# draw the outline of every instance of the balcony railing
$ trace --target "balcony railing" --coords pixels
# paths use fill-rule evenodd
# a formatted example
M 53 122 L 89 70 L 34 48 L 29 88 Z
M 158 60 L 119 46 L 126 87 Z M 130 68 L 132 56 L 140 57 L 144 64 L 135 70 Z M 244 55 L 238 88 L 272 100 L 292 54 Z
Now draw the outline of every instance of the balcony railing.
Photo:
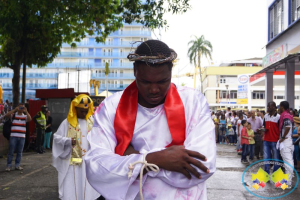
M 58 74 L 59 73 L 27 73 L 26 76 L 26 78 L 57 78 Z M 13 73 L 2 73 L 4 74 L 0 74 L 0 78 L 13 78 Z M 22 72 L 20 75 L 21 79 L 23 76 Z
M 109 53 L 99 52 L 62 52 L 56 56 L 59 57 L 78 57 L 93 58 L 97 57 L 106 58 L 126 58 L 127 56 L 127 54 L 123 53 L 113 52 Z
M 112 73 L 111 72 L 108 76 L 108 79 L 135 79 L 134 75 L 132 74 L 126 74 L 120 75 L 122 74 L 116 75 Z M 93 73 L 91 76 L 92 79 L 105 79 L 106 77 L 104 73 Z
M 26 89 L 53 89 L 57 88 L 57 84 L 43 83 L 26 83 Z M 2 88 L 5 89 L 12 89 L 12 83 L 2 83 Z M 22 88 L 22 84 L 20 82 L 20 88 Z
M 108 84 L 108 90 L 123 90 L 130 85 L 128 84 Z M 100 84 L 100 90 L 106 90 L 106 84 Z M 91 91 L 93 94 L 94 90 L 93 92 L 94 87 L 91 87 Z
M 105 64 L 101 63 L 81 64 L 83 63 L 52 63 L 47 65 L 47 68 L 79 68 L 92 69 L 105 68 Z M 133 65 L 134 64 L 130 63 L 114 64 L 116 63 L 112 64 L 110 64 L 109 68 L 112 69 L 133 69 Z

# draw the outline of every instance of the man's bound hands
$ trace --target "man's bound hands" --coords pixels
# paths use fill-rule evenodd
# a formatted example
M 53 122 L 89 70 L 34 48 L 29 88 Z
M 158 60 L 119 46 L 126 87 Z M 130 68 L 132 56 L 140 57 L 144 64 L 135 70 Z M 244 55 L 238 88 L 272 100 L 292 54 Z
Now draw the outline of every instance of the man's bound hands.
M 197 159 L 202 160 L 200 161 L 205 161 L 207 160 L 205 156 L 195 151 L 188 150 L 183 147 L 185 146 L 171 146 L 161 151 L 150 153 L 146 156 L 147 163 L 151 163 L 156 165 L 160 168 L 170 171 L 178 172 L 183 174 L 184 175 L 189 179 L 191 179 L 191 174 L 200 179 L 201 177 L 200 173 L 191 165 L 193 165 L 206 173 L 209 173 L 209 169 L 205 166 L 199 161 Z

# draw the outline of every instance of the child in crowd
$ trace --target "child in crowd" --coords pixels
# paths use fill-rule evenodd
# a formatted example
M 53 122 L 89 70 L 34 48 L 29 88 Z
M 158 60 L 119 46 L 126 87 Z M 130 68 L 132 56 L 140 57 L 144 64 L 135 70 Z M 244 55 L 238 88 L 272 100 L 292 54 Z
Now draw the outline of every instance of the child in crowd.
M 248 134 L 247 132 L 247 128 L 246 128 L 248 124 L 246 120 L 242 120 L 241 124 L 243 128 L 242 127 L 241 133 L 241 137 L 242 153 L 242 158 L 241 160 L 243 164 L 245 164 L 249 163 L 247 159 L 249 140 Z
M 237 121 L 237 145 L 236 147 L 238 155 L 241 155 L 242 151 L 241 138 L 241 131 L 243 127 L 241 123 L 243 119 L 243 114 L 241 113 L 239 113 L 239 119 Z
M 233 145 L 234 135 L 235 134 L 231 124 L 229 124 L 228 127 L 228 131 L 229 145 Z
M 224 143 L 225 144 L 226 127 L 226 121 L 224 113 L 223 115 L 222 113 L 221 118 L 219 121 L 219 140 L 220 144 Z
M 247 126 L 247 131 L 249 139 L 249 160 L 252 161 L 253 161 L 254 156 L 255 144 L 254 136 L 254 132 L 251 128 L 251 124 L 249 122 Z

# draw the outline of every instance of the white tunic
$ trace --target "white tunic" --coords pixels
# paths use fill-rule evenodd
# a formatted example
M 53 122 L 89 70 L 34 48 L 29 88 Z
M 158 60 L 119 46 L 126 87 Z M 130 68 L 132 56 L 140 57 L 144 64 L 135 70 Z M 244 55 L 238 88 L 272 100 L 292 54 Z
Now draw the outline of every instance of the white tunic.
M 83 161 L 80 166 L 76 165 L 70 165 L 71 152 L 72 152 L 71 138 L 68 138 L 67 136 L 69 124 L 66 118 L 61 124 L 57 131 L 54 135 L 53 146 L 53 166 L 57 169 L 58 173 L 59 194 L 59 198 L 65 200 L 93 200 L 97 199 L 100 195 L 97 191 L 93 189 L 89 183 L 86 178 L 85 162 Z M 89 147 L 89 144 L 86 137 L 87 133 L 87 123 L 85 119 L 78 119 L 82 133 L 82 141 L 81 148 L 87 151 Z
M 128 165 L 137 161 L 142 161 L 144 152 L 153 152 L 163 150 L 172 140 L 168 125 L 163 104 L 153 108 L 148 108 L 138 105 L 136 121 L 133 137 L 131 143 L 135 149 L 142 153 L 125 156 L 120 156 L 114 153 L 117 142 L 114 129 L 114 121 L 116 110 L 123 92 L 119 92 L 104 100 L 96 111 L 94 125 L 91 132 L 88 137 L 91 147 L 85 158 L 87 166 L 87 177 L 92 186 L 108 200 L 127 200 L 140 199 L 139 192 L 139 179 L 137 180 L 142 164 L 135 165 L 132 177 L 127 178 L 128 169 Z M 144 199 L 171 200 L 187 199 L 192 200 L 203 200 L 207 199 L 206 188 L 205 181 L 216 171 L 216 156 L 215 127 L 211 119 L 210 111 L 205 98 L 201 93 L 190 88 L 180 87 L 178 91 L 184 105 L 186 122 L 186 138 L 184 144 L 186 149 L 197 151 L 206 156 L 208 161 L 202 163 L 211 170 L 209 174 L 197 169 L 202 176 L 201 180 L 193 176 L 191 180 L 187 179 L 183 174 L 162 169 L 157 173 L 152 171 L 143 176 L 143 193 Z

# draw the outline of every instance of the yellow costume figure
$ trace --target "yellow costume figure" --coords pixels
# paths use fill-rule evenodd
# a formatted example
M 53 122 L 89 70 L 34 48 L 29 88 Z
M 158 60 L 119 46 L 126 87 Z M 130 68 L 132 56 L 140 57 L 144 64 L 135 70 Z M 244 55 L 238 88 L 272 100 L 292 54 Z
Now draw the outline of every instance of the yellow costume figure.
M 98 198 L 101 195 L 95 191 L 88 182 L 86 178 L 85 162 L 83 162 L 83 158 L 89 149 L 89 143 L 87 140 L 87 136 L 91 130 L 93 125 L 93 116 L 94 111 L 93 106 L 93 102 L 89 96 L 83 94 L 76 97 L 71 103 L 69 112 L 67 118 L 61 124 L 54 136 L 53 145 L 53 166 L 58 170 L 59 194 L 59 199 L 89 200 L 89 199 L 93 200 Z M 86 113 L 84 115 L 80 112 Z
M 0 83 L 0 103 L 3 103 L 3 94 L 2 85 Z

